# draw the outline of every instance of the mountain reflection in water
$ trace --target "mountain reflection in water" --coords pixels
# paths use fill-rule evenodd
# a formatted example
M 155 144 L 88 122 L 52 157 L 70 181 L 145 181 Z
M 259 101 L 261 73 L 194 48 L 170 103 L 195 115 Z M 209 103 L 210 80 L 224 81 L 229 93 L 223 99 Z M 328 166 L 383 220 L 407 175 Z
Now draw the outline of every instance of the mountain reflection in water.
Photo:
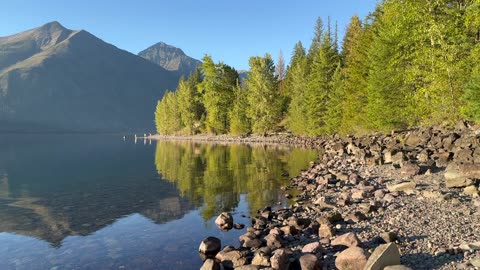
M 121 267 L 147 269 L 156 269 L 159 265 L 170 264 L 176 269 L 196 269 L 200 262 L 195 251 L 200 240 L 209 235 L 217 235 L 226 244 L 236 244 L 242 231 L 220 232 L 213 224 L 214 217 L 223 210 L 234 211 L 236 221 L 248 223 L 248 219 L 240 217 L 279 200 L 285 202 L 279 187 L 289 180 L 280 174 L 287 172 L 294 175 L 316 157 L 314 152 L 285 146 L 257 146 L 205 144 L 182 142 L 159 142 L 155 144 L 134 144 L 132 140 L 122 141 L 121 136 L 65 135 L 49 136 L 45 135 L 21 136 L 0 136 L 0 269 L 49 269 L 53 267 L 83 269 L 106 269 Z

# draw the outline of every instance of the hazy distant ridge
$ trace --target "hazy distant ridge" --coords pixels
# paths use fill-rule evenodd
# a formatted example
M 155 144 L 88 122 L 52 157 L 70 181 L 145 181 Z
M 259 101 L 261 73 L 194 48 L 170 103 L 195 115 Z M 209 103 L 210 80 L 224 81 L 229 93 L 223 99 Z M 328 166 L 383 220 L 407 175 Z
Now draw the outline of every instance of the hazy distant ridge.
M 160 42 L 140 52 L 138 55 L 166 69 L 177 73 L 180 75 L 188 75 L 195 70 L 195 68 L 203 62 L 188 56 L 180 49 L 162 42 Z
M 84 30 L 75 31 L 67 29 L 57 22 L 53 22 L 18 34 L 0 38 L 0 131 L 20 130 L 25 131 L 54 130 L 83 131 L 154 131 L 153 113 L 158 99 L 162 97 L 166 89 L 175 89 L 180 74 L 165 69 L 144 59 L 105 42 Z

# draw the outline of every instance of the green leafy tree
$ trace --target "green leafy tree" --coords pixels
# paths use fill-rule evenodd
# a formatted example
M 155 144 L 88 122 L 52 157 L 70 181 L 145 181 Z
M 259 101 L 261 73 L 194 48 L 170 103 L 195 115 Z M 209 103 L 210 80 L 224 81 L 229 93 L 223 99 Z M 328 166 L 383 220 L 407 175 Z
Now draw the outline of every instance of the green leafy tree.
M 250 120 L 247 115 L 248 107 L 247 90 L 243 88 L 238 85 L 235 89 L 235 96 L 232 109 L 230 112 L 230 134 L 235 135 L 243 135 L 248 134 L 251 130 L 251 125 Z
M 201 67 L 203 77 L 203 81 L 198 86 L 203 96 L 203 102 L 206 112 L 206 119 L 205 123 L 208 132 L 216 134 L 223 134 L 228 132 L 229 128 L 229 111 L 232 106 L 234 95 L 234 89 L 236 86 L 238 79 L 238 74 L 234 69 L 223 63 L 215 64 L 210 56 L 206 55 L 203 59 L 203 63 Z
M 169 134 L 174 134 L 181 130 L 183 126 L 182 125 L 181 117 L 176 94 L 167 90 L 161 101 L 158 102 L 155 114 L 155 121 L 158 133 L 166 135 Z
M 188 79 L 181 78 L 178 85 L 176 93 L 177 94 L 178 104 L 182 121 L 184 127 L 184 133 L 189 134 L 194 134 L 198 132 L 201 125 L 200 121 L 204 113 L 204 109 L 203 105 L 201 101 L 201 96 L 198 90 L 198 85 L 201 81 L 200 71 L 198 69 L 193 73 L 192 73 Z
M 247 115 L 251 120 L 253 132 L 264 134 L 268 132 L 273 131 L 281 116 L 281 104 L 280 95 L 277 86 L 277 79 L 274 73 L 275 69 L 274 63 L 270 55 L 267 54 L 263 57 L 251 57 L 249 61 L 250 70 L 249 70 L 247 79 L 245 81 L 246 88 L 248 89 L 248 108 Z
M 467 32 L 474 45 L 470 53 L 469 62 L 473 69 L 473 70 L 467 84 L 463 97 L 464 105 L 462 109 L 463 115 L 468 119 L 478 122 L 480 122 L 480 62 L 477 60 L 480 59 L 480 0 L 473 0 L 466 9 L 465 24 L 467 28 Z

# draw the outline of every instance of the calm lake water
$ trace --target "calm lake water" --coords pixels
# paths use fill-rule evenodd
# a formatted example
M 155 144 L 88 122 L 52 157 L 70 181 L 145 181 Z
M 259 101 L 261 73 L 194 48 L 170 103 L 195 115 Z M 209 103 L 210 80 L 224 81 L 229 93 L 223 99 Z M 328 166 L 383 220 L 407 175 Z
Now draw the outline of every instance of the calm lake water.
M 232 211 L 235 222 L 249 224 L 248 215 L 265 206 L 278 203 L 287 204 L 280 187 L 288 182 L 288 178 L 280 176 L 286 172 L 294 176 L 317 156 L 314 151 L 282 146 L 259 146 L 207 144 L 182 142 L 133 142 L 133 137 L 124 141 L 118 136 L 69 135 L 7 136 L 0 136 L 0 269 L 167 269 L 198 269 L 202 264 L 197 252 L 200 241 L 208 236 L 216 236 L 222 240 L 222 244 L 239 245 L 238 238 L 245 230 L 220 231 L 214 224 L 215 216 L 223 210 Z

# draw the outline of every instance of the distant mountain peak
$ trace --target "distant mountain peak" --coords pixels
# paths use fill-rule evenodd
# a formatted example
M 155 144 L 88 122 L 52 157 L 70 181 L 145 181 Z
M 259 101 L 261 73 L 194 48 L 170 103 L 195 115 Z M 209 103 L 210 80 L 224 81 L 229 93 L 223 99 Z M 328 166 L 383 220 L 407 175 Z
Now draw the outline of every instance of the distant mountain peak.
M 57 21 L 53 21 L 48 23 L 47 23 L 40 27 L 39 28 L 47 29 L 58 30 L 67 30 L 62 24 Z
M 68 29 L 64 27 L 57 21 L 53 21 L 36 28 L 31 29 L 20 33 L 4 37 L 0 37 L 0 72 L 4 69 L 17 63 L 21 62 L 53 47 L 65 40 L 69 38 L 74 31 Z
M 178 53 L 180 55 L 186 55 L 183 50 L 174 46 L 167 44 L 163 42 L 159 42 L 148 48 L 153 48 L 166 50 L 170 50 L 170 51 Z
M 168 70 L 176 72 L 182 75 L 186 75 L 187 76 L 194 71 L 197 66 L 202 62 L 186 55 L 183 50 L 174 46 L 167 44 L 163 42 L 159 42 L 140 52 L 138 55 Z
M 46 39 L 47 40 L 54 40 L 56 43 L 59 36 L 62 40 L 66 38 L 67 36 L 73 32 L 73 31 L 66 28 L 58 22 L 57 21 L 53 21 L 53 22 L 48 23 L 41 26 L 42 27 L 35 28 L 29 31 L 25 32 L 26 33 L 31 33 L 33 38 L 37 40 L 37 41 L 40 40 L 39 43 L 44 43 Z

